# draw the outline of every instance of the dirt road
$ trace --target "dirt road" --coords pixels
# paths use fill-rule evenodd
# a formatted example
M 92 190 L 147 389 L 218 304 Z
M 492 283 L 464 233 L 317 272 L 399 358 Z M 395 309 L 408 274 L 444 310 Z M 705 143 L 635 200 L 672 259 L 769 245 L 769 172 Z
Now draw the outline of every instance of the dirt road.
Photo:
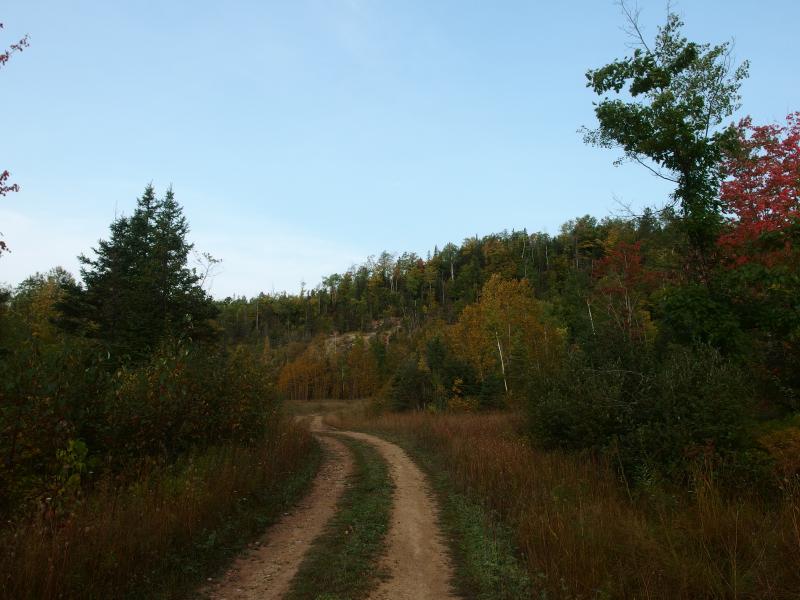
M 326 448 L 328 457 L 309 494 L 294 511 L 267 532 L 261 545 L 252 553 L 237 560 L 222 582 L 207 591 L 208 596 L 216 600 L 229 599 L 281 598 L 286 592 L 306 552 L 335 512 L 336 504 L 343 491 L 346 479 L 352 470 L 352 458 L 346 446 L 334 438 L 340 434 L 374 445 L 389 466 L 395 486 L 394 504 L 383 564 L 390 575 L 369 598 L 377 600 L 445 600 L 456 597 L 451 590 L 452 569 L 447 550 L 439 532 L 436 505 L 425 476 L 401 448 L 394 444 L 375 436 L 358 432 L 331 430 L 324 425 L 321 416 L 315 415 L 311 422 L 311 429 Z
M 425 476 L 400 447 L 373 435 L 347 431 L 340 434 L 365 441 L 375 446 L 389 465 L 395 485 L 395 494 L 393 511 L 387 543 L 387 555 L 384 560 L 391 576 L 371 595 L 371 599 L 404 600 L 444 600 L 457 597 L 451 591 L 452 570 L 448 552 L 439 530 L 437 519 L 437 508 Z
M 351 453 L 343 443 L 332 436 L 317 436 L 326 451 L 327 458 L 314 482 L 311 490 L 293 510 L 268 530 L 256 548 L 237 559 L 222 581 L 205 591 L 206 596 L 215 600 L 241 599 L 245 600 L 278 599 L 284 596 L 306 552 L 313 542 L 322 532 L 326 524 L 335 513 L 337 503 L 344 490 L 347 477 L 351 474 L 353 466 Z

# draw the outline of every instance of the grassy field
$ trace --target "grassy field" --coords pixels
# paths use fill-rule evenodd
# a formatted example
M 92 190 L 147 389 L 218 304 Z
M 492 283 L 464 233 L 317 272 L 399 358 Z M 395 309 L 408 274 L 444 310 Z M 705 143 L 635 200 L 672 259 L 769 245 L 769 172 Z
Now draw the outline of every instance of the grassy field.
M 339 503 L 338 511 L 326 528 L 325 532 L 312 546 L 300 567 L 287 598 L 292 600 L 337 599 L 341 600 L 366 597 L 371 589 L 375 587 L 383 574 L 378 566 L 388 528 L 392 501 L 392 484 L 387 465 L 380 456 L 377 450 L 368 444 L 341 437 L 342 441 L 352 450 L 354 458 L 354 470 L 344 494 Z
M 723 497 L 710 479 L 700 479 L 691 494 L 656 484 L 629 490 L 610 465 L 592 456 L 538 451 L 519 435 L 522 420 L 512 415 L 432 415 L 419 413 L 368 418 L 351 415 L 333 419 L 337 426 L 369 430 L 410 440 L 419 461 L 426 455 L 436 456 L 435 468 L 443 469 L 452 485 L 456 506 L 460 495 L 470 505 L 499 516 L 521 554 L 535 598 L 797 598 L 800 587 L 800 496 L 794 491 L 771 503 L 746 494 L 736 501 Z
M 261 445 L 252 448 L 220 447 L 182 459 L 173 466 L 142 472 L 135 483 L 119 487 L 108 481 L 75 506 L 69 517 L 56 523 L 42 515 L 8 530 L 0 541 L 0 597 L 15 600 L 69 598 L 172 598 L 185 597 L 249 541 L 256 538 L 283 510 L 301 495 L 316 472 L 320 456 L 319 448 L 307 431 L 287 420 L 273 426 Z
M 285 401 L 283 405 L 288 414 L 302 417 L 317 414 L 322 414 L 339 413 L 339 414 L 355 412 L 361 414 L 369 405 L 369 400 L 363 399 L 361 400 L 314 400 L 292 401 Z

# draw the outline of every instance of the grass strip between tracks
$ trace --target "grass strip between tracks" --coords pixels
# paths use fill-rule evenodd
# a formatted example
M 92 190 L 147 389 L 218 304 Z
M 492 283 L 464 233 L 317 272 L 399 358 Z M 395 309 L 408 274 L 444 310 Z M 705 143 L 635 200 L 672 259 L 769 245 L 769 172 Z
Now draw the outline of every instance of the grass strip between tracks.
M 368 444 L 343 437 L 339 437 L 354 454 L 354 470 L 338 506 L 338 511 L 327 526 L 325 531 L 314 543 L 304 559 L 293 581 L 287 600 L 342 600 L 366 597 L 386 575 L 379 566 L 380 559 L 384 552 L 386 535 L 388 531 L 393 497 L 393 485 L 387 464 L 375 448 Z

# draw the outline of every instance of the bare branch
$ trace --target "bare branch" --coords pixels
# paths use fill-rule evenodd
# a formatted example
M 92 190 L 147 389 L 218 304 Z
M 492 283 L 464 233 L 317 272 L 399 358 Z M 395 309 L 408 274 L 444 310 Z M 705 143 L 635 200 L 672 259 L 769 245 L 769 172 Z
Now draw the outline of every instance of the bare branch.
M 640 26 L 639 21 L 641 10 L 635 2 L 632 7 L 625 0 L 618 0 L 616 3 L 623 14 L 628 24 L 627 26 L 623 27 L 623 31 L 630 37 L 636 41 L 635 45 L 643 47 L 648 53 L 652 54 Z
M 200 272 L 199 284 L 201 288 L 205 289 L 206 282 L 209 281 L 209 289 L 206 291 L 210 291 L 213 280 L 217 273 L 216 270 L 218 266 L 222 261 L 221 259 L 217 259 L 207 252 L 201 253 L 193 250 L 195 261 Z
M 642 166 L 649 170 L 655 176 L 670 182 L 677 184 L 680 182 L 678 180 L 667 176 L 658 170 L 649 165 L 640 159 L 637 155 L 633 154 L 627 155 Z
M 614 213 L 615 215 L 628 220 L 637 220 L 643 218 L 645 213 L 639 213 L 635 212 L 630 204 L 625 202 L 614 193 L 612 197 L 616 205 L 620 207 L 619 211 Z M 662 215 L 667 211 L 675 207 L 677 202 L 674 198 L 660 207 L 644 207 L 650 209 L 657 215 Z

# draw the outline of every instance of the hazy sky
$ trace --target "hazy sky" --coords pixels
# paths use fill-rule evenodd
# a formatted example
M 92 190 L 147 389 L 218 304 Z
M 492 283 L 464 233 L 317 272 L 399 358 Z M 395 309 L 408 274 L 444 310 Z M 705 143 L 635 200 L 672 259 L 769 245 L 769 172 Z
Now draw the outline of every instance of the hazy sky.
M 0 73 L 0 169 L 9 169 L 23 190 L 0 199 L 0 228 L 13 252 L 0 258 L 0 282 L 15 284 L 30 273 L 60 264 L 77 273 L 76 255 L 96 245 L 116 213 L 129 213 L 146 184 L 152 180 L 160 193 L 171 183 L 189 219 L 197 248 L 224 260 L 211 290 L 215 296 L 298 289 L 301 280 L 315 286 L 324 274 L 339 272 L 381 250 L 425 252 L 438 244 L 507 229 L 556 232 L 563 221 L 587 213 L 600 217 L 619 209 L 616 199 L 637 206 L 663 202 L 670 189 L 634 165 L 612 166 L 616 153 L 584 146 L 578 128 L 593 125 L 592 94 L 585 86 L 584 72 L 627 53 L 620 12 L 610 0 L 559 2 L 460 0 L 310 0 L 209 2 L 198 0 L 1 0 L 0 47 L 30 33 L 31 49 L 15 56 Z M 743 85 L 744 109 L 759 122 L 778 120 L 800 107 L 797 49 L 800 3 L 796 0 L 684 0 L 674 5 L 685 18 L 690 39 L 717 43 L 735 38 L 737 57 L 751 59 L 751 78 Z M 640 1 L 648 33 L 664 20 L 664 1 Z

